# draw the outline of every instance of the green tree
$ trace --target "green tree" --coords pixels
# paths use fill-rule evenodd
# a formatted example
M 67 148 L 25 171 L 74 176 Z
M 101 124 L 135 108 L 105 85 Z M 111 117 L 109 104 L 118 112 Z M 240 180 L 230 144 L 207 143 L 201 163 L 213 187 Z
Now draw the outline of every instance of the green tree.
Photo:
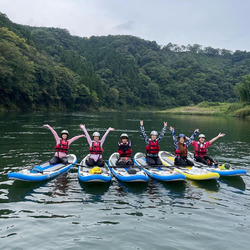
M 81 110 L 85 110 L 91 102 L 91 96 L 89 88 L 85 85 L 84 84 L 80 84 L 77 88 L 77 96 L 75 102 L 77 108 Z
M 237 83 L 235 87 L 235 91 L 237 95 L 243 103 L 244 102 L 250 102 L 250 74 L 248 75 L 247 75 L 242 78 L 242 82 Z
M 10 103 L 11 99 L 12 103 L 20 108 L 27 108 L 33 100 L 33 87 L 34 79 L 33 75 L 34 71 L 34 62 L 29 60 L 29 59 L 26 55 L 29 51 L 29 46 L 25 42 L 12 32 L 5 28 L 0 28 L 0 88 L 0 97 L 1 103 L 5 102 Z
M 57 91 L 58 95 L 61 99 L 62 104 L 66 107 L 68 108 L 72 108 L 75 101 L 75 99 L 77 96 L 77 81 L 74 76 L 73 72 L 67 68 L 63 67 L 55 67 L 55 74 L 56 72 L 55 78 L 57 86 Z
M 215 49 L 197 44 L 185 46 L 171 43 L 162 47 L 153 42 L 144 40 L 137 37 L 123 35 L 83 38 L 70 35 L 68 31 L 62 29 L 24 26 L 13 23 L 4 15 L 0 13 L 0 106 L 7 109 L 31 109 L 42 110 L 55 108 L 84 110 L 89 109 L 97 109 L 101 107 L 125 109 L 133 109 L 143 106 L 149 109 L 156 107 L 161 108 L 172 106 L 196 104 L 203 101 L 236 101 L 236 92 L 241 100 L 249 100 L 248 84 L 249 80 L 243 76 L 250 75 L 250 52 L 238 50 L 234 52 L 224 49 Z

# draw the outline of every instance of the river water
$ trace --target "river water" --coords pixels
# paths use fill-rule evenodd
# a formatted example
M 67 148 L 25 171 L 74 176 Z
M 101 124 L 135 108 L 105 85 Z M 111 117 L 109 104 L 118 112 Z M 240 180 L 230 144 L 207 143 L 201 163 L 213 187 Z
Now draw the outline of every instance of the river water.
M 249 249 L 250 221 L 250 177 L 223 178 L 216 181 L 197 182 L 188 180 L 183 183 L 170 183 L 166 184 L 151 180 L 146 184 L 128 185 L 120 183 L 113 178 L 110 185 L 86 185 L 79 183 L 77 176 L 77 167 L 73 168 L 67 173 L 47 182 L 37 183 L 19 182 L 7 179 L 8 172 L 16 171 L 29 166 L 40 163 L 52 157 L 55 141 L 51 132 L 41 126 L 48 123 L 59 132 L 63 129 L 69 130 L 71 137 L 82 133 L 79 124 L 84 123 L 91 134 L 97 130 L 103 134 L 108 127 L 114 127 L 115 131 L 110 132 L 104 144 L 104 160 L 108 158 L 117 148 L 117 142 L 122 131 L 128 133 L 133 143 L 133 152 L 144 151 L 145 145 L 139 131 L 139 120 L 144 119 L 145 128 L 148 133 L 152 130 L 162 130 L 163 120 L 175 128 L 177 134 L 182 132 L 190 136 L 196 127 L 210 139 L 214 137 L 220 132 L 225 132 L 226 136 L 217 140 L 209 150 L 209 154 L 214 157 L 220 162 L 228 162 L 234 167 L 246 169 L 249 174 L 250 152 L 250 121 L 241 120 L 234 118 L 186 116 L 171 116 L 163 114 L 128 112 L 102 112 L 93 113 L 6 113 L 0 114 L 0 128 L 2 139 L 0 150 L 1 161 L 0 170 L 0 249 L 187 249 Z M 75 153 L 79 161 L 88 153 L 88 146 L 85 138 L 81 138 L 70 146 L 70 153 Z M 166 134 L 160 146 L 164 150 L 173 151 L 173 143 L 168 129 Z

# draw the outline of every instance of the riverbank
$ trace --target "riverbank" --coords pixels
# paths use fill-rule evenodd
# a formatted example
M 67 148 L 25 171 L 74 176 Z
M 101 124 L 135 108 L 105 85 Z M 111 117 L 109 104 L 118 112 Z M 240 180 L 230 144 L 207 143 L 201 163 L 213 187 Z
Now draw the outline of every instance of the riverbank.
M 242 117 L 250 119 L 250 105 L 248 105 L 244 103 L 229 103 L 209 102 L 203 102 L 195 106 L 187 106 L 174 108 L 161 111 L 156 111 L 159 113 L 166 113 L 182 115 L 194 115 L 213 116 L 227 115 L 229 116 Z
M 51 112 L 56 111 L 65 112 L 69 111 L 90 112 L 96 112 L 94 111 L 103 112 L 118 112 L 122 111 L 129 112 L 144 112 L 165 113 L 179 115 L 191 115 L 214 116 L 222 116 L 220 115 L 239 117 L 243 118 L 250 119 L 250 105 L 245 103 L 230 103 L 208 102 L 206 101 L 194 106 L 186 106 L 171 108 L 164 110 L 157 110 L 157 107 L 153 107 L 152 106 L 150 110 L 149 107 L 145 107 L 139 106 L 134 109 L 129 109 L 125 107 L 118 109 L 109 109 L 105 107 L 101 107 L 97 109 L 90 108 L 83 110 L 76 110 L 68 109 L 60 107 L 54 108 L 56 107 L 50 107 L 49 109 L 29 110 L 31 112 Z M 13 112 L 26 112 L 19 109 L 14 109 L 8 110 L 0 106 L 0 113 Z

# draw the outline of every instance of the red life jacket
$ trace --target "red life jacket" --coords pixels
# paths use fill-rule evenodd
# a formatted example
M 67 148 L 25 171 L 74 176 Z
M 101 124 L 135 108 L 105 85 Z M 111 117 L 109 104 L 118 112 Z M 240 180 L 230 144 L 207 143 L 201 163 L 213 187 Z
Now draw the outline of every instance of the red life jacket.
M 56 152 L 62 152 L 67 153 L 69 149 L 68 142 L 68 140 L 65 141 L 61 139 L 59 144 L 58 144 L 55 146 Z
M 188 153 L 187 146 L 186 148 L 186 143 L 184 143 L 184 147 L 185 151 L 184 155 L 182 155 L 179 149 L 179 148 L 175 150 L 175 152 L 176 156 L 185 157 L 187 157 Z
M 124 144 L 122 142 L 118 142 L 118 152 L 121 158 L 122 157 L 130 157 L 132 156 L 132 152 L 131 143 L 129 140 L 128 143 Z
M 132 148 L 130 148 L 125 151 L 122 150 L 118 148 L 118 152 L 120 155 L 120 157 L 131 157 L 132 155 Z
M 92 145 L 89 149 L 89 153 L 92 154 L 100 154 L 100 156 L 103 152 L 103 148 L 101 146 L 101 142 L 98 142 L 96 145 L 93 141 L 92 144 Z
M 153 154 L 157 155 L 159 153 L 160 149 L 160 147 L 158 143 L 158 140 L 155 140 L 154 142 L 150 139 L 149 138 L 149 143 L 146 147 L 147 154 Z
M 202 148 L 199 142 L 198 144 L 198 148 L 196 148 L 195 152 L 195 156 L 199 156 L 203 157 L 207 155 L 208 150 L 206 142 L 205 144 L 204 142 Z
M 132 155 L 132 148 L 131 148 L 126 151 L 125 152 L 121 150 L 118 150 L 118 152 L 120 155 L 120 157 L 131 157 Z

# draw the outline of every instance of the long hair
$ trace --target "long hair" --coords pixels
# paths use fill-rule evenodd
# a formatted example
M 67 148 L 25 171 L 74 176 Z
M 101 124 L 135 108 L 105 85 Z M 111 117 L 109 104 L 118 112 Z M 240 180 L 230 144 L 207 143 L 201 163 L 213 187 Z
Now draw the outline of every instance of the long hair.
M 185 155 L 185 153 L 184 142 L 183 144 L 179 142 L 178 143 L 178 147 L 180 151 L 182 157 L 186 156 Z

